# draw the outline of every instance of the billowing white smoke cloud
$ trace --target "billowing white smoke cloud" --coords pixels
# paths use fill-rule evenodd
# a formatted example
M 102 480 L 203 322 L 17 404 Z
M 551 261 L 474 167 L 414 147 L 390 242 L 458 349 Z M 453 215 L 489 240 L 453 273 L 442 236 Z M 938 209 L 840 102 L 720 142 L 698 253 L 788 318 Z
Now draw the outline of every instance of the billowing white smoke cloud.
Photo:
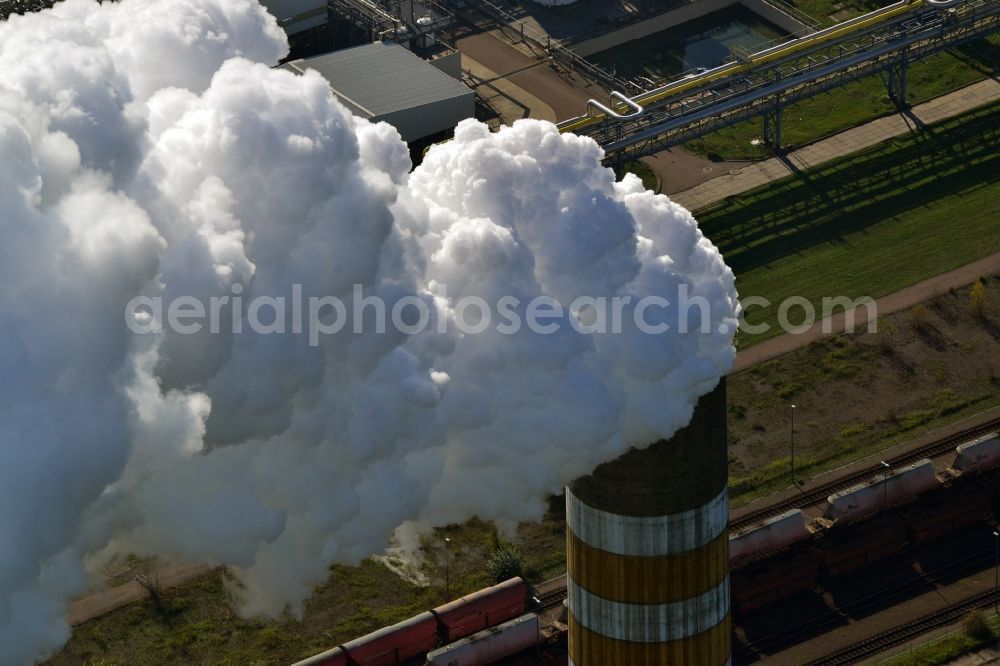
M 478 516 L 508 524 L 541 516 L 545 495 L 630 447 L 670 435 L 688 420 L 694 403 L 731 366 L 737 304 L 732 275 L 687 212 L 629 179 L 617 184 L 594 143 L 529 120 L 491 135 L 482 124 L 466 121 L 411 174 L 406 148 L 392 128 L 355 119 L 333 98 L 323 78 L 269 69 L 288 49 L 276 22 L 251 0 L 131 0 L 101 5 L 89 0 L 68 0 L 56 9 L 0 24 L 0 406 L 0 664 L 24 664 L 42 658 L 66 640 L 65 599 L 85 589 L 84 558 L 118 552 L 167 555 L 231 565 L 245 583 L 247 613 L 298 608 L 332 561 L 353 562 L 383 549 L 393 530 L 409 520 L 428 527 Z M 428 329 L 414 335 L 374 333 L 371 309 L 359 334 L 349 309 L 345 328 L 310 345 L 309 335 L 233 333 L 231 305 L 224 306 L 219 333 L 132 335 L 125 325 L 126 304 L 134 297 L 289 297 L 298 284 L 303 298 L 335 296 L 350 304 L 354 284 L 389 303 L 418 299 L 432 314 Z M 520 299 L 511 312 L 525 320 L 528 301 L 546 295 L 566 308 L 578 298 L 629 297 L 620 334 L 579 334 L 566 313 L 554 334 L 504 333 L 495 325 L 471 335 L 457 325 L 459 298 L 480 297 L 492 305 L 504 296 Z M 674 326 L 664 335 L 641 334 L 630 322 L 635 301 L 657 293 L 673 300 L 680 285 L 709 302 L 709 333 L 679 333 L 676 307 L 646 313 Z

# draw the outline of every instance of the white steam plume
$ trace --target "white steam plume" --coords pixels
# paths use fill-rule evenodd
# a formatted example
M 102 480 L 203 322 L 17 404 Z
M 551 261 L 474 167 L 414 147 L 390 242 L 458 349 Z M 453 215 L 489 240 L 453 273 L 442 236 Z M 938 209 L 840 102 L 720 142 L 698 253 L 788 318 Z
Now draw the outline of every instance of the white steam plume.
M 541 517 L 546 495 L 628 448 L 669 436 L 689 419 L 694 404 L 731 365 L 737 306 L 732 274 L 685 210 L 644 190 L 634 176 L 616 184 L 595 143 L 529 120 L 495 134 L 468 120 L 412 174 L 406 148 L 393 128 L 357 119 L 335 100 L 323 78 L 269 69 L 288 49 L 274 20 L 252 0 L 68 0 L 49 11 L 0 23 L 0 520 L 0 665 L 21 665 L 43 659 L 67 639 L 66 600 L 85 589 L 84 559 L 122 552 L 167 555 L 231 565 L 245 584 L 244 610 L 249 613 L 297 609 L 333 561 L 354 562 L 383 549 L 391 532 L 408 521 L 427 527 L 479 516 L 506 524 Z M 391 305 L 403 298 L 420 299 L 433 314 L 429 329 L 417 334 L 353 332 L 353 322 L 312 346 L 307 335 L 234 333 L 228 306 L 219 333 L 132 335 L 125 325 L 125 305 L 134 297 L 288 296 L 296 283 L 304 298 L 334 296 L 349 302 L 354 284 Z M 675 296 L 680 284 L 709 303 L 710 332 L 642 334 L 624 308 L 622 333 L 581 335 L 564 314 L 557 333 L 464 333 L 455 321 L 458 298 L 516 296 L 519 316 L 534 296 L 550 296 L 565 307 L 579 297 Z M 661 320 L 677 324 L 677 307 L 658 310 Z

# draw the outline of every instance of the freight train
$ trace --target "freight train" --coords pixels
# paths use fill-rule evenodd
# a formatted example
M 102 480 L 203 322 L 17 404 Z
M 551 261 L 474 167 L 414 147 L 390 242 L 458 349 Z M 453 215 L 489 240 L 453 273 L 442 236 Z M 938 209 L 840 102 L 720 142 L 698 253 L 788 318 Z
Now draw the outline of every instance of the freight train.
M 490 663 L 482 655 L 503 656 L 537 644 L 537 617 L 525 612 L 531 602 L 530 588 L 519 576 L 492 587 L 484 589 L 296 663 L 294 666 L 395 666 L 433 651 L 437 663 L 459 664 L 466 666 Z M 460 659 L 441 661 L 449 656 L 459 655 Z M 533 617 L 535 632 L 530 632 Z M 510 625 L 510 620 L 521 620 Z
M 995 500 L 1000 500 L 1000 470 L 1000 433 L 992 433 L 957 447 L 953 463 L 939 475 L 927 458 L 829 496 L 823 516 L 811 522 L 800 509 L 794 509 L 730 536 L 731 588 L 733 611 L 746 613 L 902 552 L 909 545 L 924 543 L 988 519 Z M 537 604 L 528 585 L 520 578 L 513 578 L 301 661 L 293 666 L 397 666 L 425 656 L 427 665 L 471 666 L 486 665 L 501 657 L 535 646 L 539 641 L 538 616 L 530 612 Z
M 789 511 L 730 537 L 731 584 L 733 608 L 738 613 L 746 613 L 815 586 L 821 581 L 832 579 L 901 553 L 905 548 L 953 533 L 967 526 L 985 521 L 992 513 L 994 500 L 1000 500 L 994 476 L 1000 475 L 1000 434 L 992 433 L 957 447 L 954 461 L 941 474 L 937 473 L 932 462 L 927 459 L 885 473 L 873 479 L 829 496 L 823 516 L 811 522 L 800 509 Z

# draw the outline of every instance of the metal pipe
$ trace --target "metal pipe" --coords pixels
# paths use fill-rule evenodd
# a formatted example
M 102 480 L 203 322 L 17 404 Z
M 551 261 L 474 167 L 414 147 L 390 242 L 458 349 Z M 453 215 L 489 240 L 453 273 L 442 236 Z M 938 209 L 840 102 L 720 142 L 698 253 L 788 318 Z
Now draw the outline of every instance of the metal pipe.
M 609 117 L 619 120 L 627 120 L 638 119 L 644 115 L 645 110 L 642 106 L 618 91 L 613 91 L 610 96 L 614 99 L 616 99 L 633 109 L 633 113 L 620 114 L 614 110 L 594 99 L 589 99 L 587 105 L 588 115 L 590 115 L 591 109 L 595 108 Z
M 932 3 L 959 3 L 965 0 L 898 0 L 900 1 L 807 35 L 751 54 L 750 62 L 745 64 L 729 63 L 710 69 L 696 76 L 683 78 L 642 94 L 630 99 L 615 90 L 612 96 L 623 101 L 631 107 L 636 108 L 641 104 L 658 101 L 672 93 L 715 80 L 742 67 L 759 65 L 778 57 L 798 51 L 802 48 L 823 43 L 830 37 L 841 33 L 852 32 L 855 27 L 864 27 L 873 22 L 880 22 L 883 17 L 894 16 L 911 6 L 919 6 L 921 2 Z M 620 115 L 595 101 L 589 99 L 586 115 L 564 121 L 557 126 L 563 131 L 572 131 L 601 118 L 590 113 L 592 106 L 606 113 L 608 117 L 618 120 L 639 117 L 630 114 Z M 935 7 L 944 8 L 945 4 L 934 4 Z
M 853 65 L 868 59 L 879 56 L 926 38 L 926 31 L 908 37 L 900 43 L 887 44 L 877 49 L 867 51 L 826 66 L 803 73 L 730 99 L 725 102 L 701 110 L 689 116 L 671 119 L 625 138 L 604 146 L 606 152 L 611 153 L 621 150 L 641 141 L 654 137 L 678 126 L 693 122 L 725 112 L 817 78 L 821 78 L 842 69 L 848 69 Z

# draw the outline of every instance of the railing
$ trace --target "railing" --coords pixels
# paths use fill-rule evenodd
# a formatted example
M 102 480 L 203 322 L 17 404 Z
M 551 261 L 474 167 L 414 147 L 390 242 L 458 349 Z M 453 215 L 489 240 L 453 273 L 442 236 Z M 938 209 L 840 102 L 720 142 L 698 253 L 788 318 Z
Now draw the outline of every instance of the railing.
M 764 0 L 765 2 L 774 6 L 783 12 L 791 16 L 797 21 L 807 26 L 813 30 L 817 30 L 822 26 L 821 22 L 784 0 Z
M 772 108 L 773 92 L 764 91 L 759 95 L 750 93 L 749 88 L 743 102 L 738 105 L 717 99 L 715 104 L 676 104 L 660 113 L 648 114 L 646 119 L 634 124 L 632 129 L 608 126 L 601 128 L 601 132 L 592 136 L 610 152 L 623 150 L 634 157 L 653 153 L 660 149 L 688 141 L 725 126 L 760 115 L 763 110 Z M 783 88 L 780 94 L 784 103 L 794 103 L 823 91 L 883 70 L 894 62 L 889 54 L 846 69 L 833 76 L 818 79 L 812 83 L 794 83 L 794 87 Z M 923 46 L 908 46 L 910 59 L 920 59 L 968 39 L 995 32 L 998 26 L 996 14 L 987 19 L 993 23 L 964 29 L 945 41 L 927 40 Z M 777 91 L 781 84 L 776 84 L 772 89 Z
M 612 90 L 623 89 L 632 92 L 642 92 L 642 87 L 633 82 L 621 78 L 588 61 L 571 50 L 552 40 L 548 35 L 544 35 L 526 25 L 524 21 L 514 17 L 501 7 L 489 0 L 469 0 L 468 4 L 473 5 L 483 13 L 495 20 L 501 30 L 528 45 L 539 49 L 555 60 Z

